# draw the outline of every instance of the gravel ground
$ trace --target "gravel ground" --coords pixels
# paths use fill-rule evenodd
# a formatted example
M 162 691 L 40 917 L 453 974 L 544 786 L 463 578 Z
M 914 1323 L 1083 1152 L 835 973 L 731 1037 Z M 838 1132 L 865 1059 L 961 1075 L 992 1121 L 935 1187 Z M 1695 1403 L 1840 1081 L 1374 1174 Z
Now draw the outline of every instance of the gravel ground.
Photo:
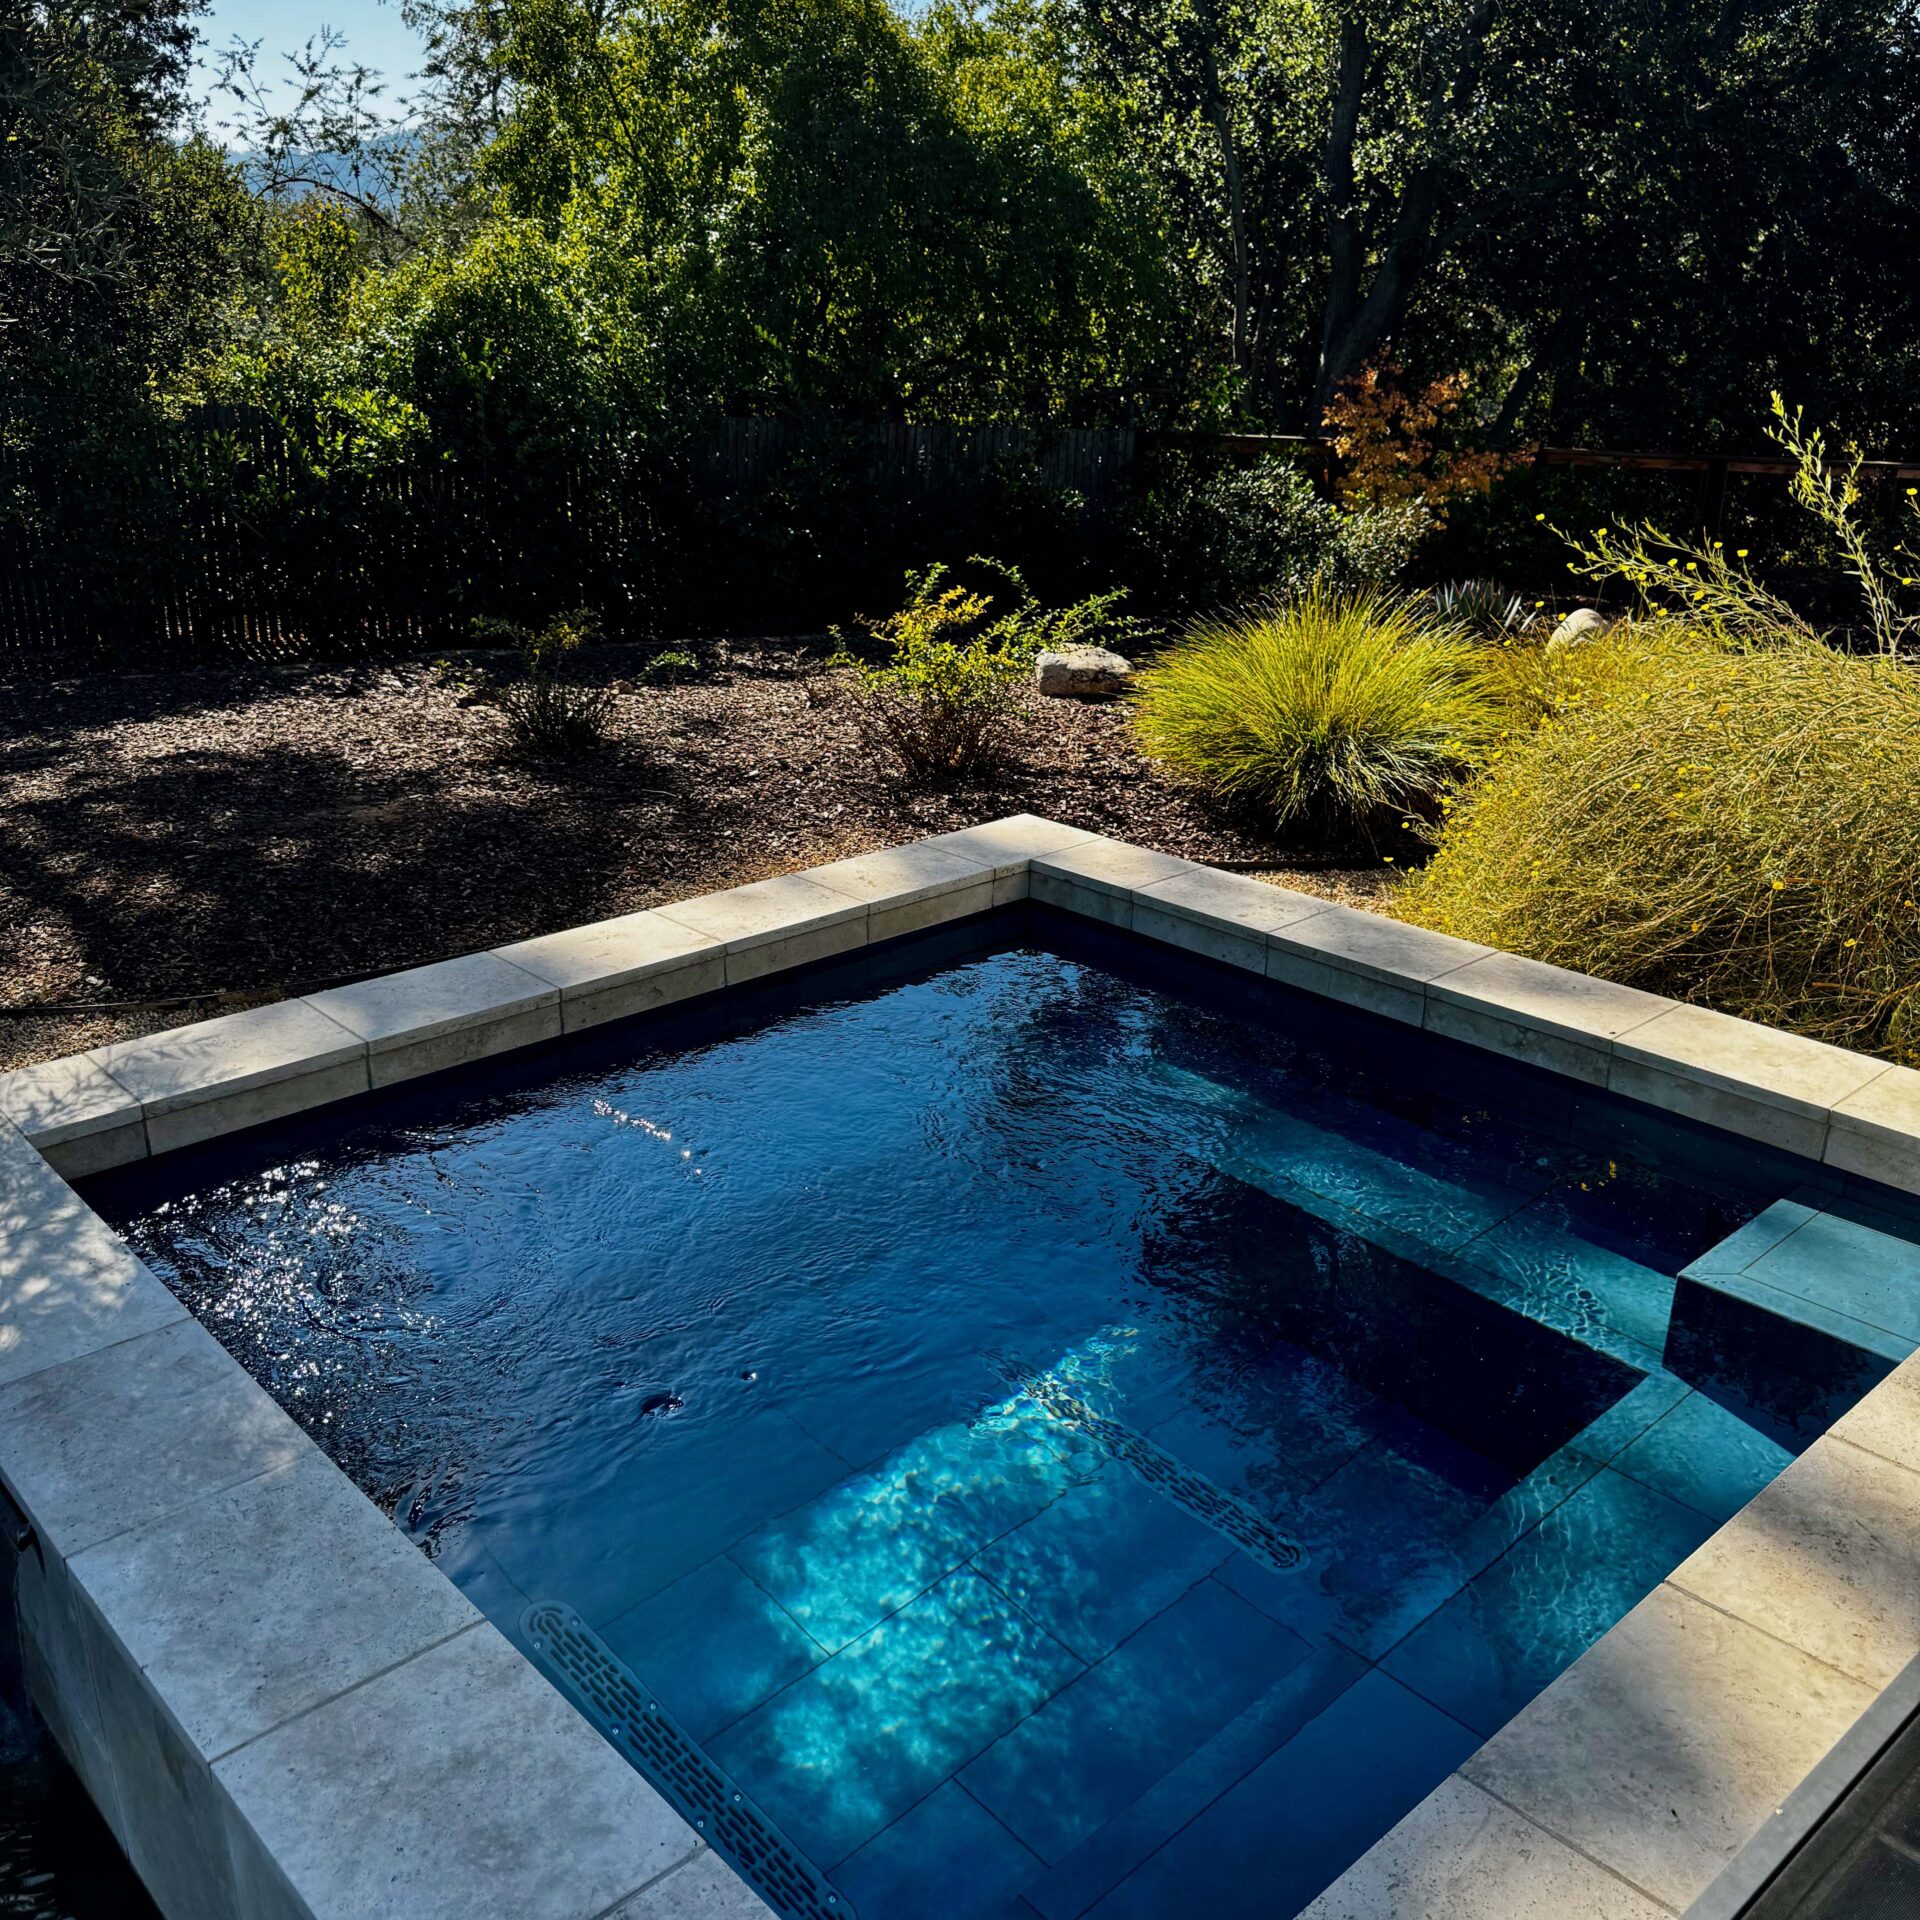
M 936 795 L 904 789 L 856 737 L 840 677 L 824 669 L 818 650 L 786 643 L 735 643 L 709 679 L 619 694 L 608 748 L 554 769 L 513 761 L 499 714 L 467 693 L 466 664 L 187 671 L 0 690 L 0 1069 L 342 980 L 419 963 L 1026 810 L 1356 902 L 1378 901 L 1385 871 L 1317 867 L 1222 820 L 1142 766 L 1119 708 L 1034 699 L 1023 719 L 1017 764 L 985 788 Z M 636 670 L 631 656 L 604 648 L 592 664 L 609 681 Z

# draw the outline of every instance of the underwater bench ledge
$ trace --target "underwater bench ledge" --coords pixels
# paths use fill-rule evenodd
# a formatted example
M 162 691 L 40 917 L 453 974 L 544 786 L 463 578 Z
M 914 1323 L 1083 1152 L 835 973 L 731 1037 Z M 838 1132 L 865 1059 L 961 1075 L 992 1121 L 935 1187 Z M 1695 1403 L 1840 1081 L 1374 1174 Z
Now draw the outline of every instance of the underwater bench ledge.
M 316 1448 L 65 1183 L 94 1171 L 1029 897 L 1612 1090 L 1866 1179 L 1920 1193 L 1920 1074 L 1024 815 L 114 1046 L 0 1077 L 0 1478 L 33 1527 L 18 1594 L 31 1686 L 67 1754 L 168 1915 L 653 1917 L 763 1915 L 761 1903 Z M 1677 1913 L 1920 1646 L 1920 1375 L 1908 1361 L 1320 1898 L 1315 1920 L 1341 1915 Z

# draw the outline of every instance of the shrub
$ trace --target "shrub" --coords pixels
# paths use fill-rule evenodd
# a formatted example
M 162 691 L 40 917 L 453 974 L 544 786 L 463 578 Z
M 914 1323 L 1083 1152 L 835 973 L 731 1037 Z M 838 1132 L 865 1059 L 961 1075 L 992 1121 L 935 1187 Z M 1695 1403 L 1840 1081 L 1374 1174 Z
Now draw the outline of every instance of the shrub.
M 1271 459 L 1204 473 L 1190 463 L 1176 462 L 1134 508 L 1123 531 L 1127 548 L 1119 570 L 1139 581 L 1150 604 L 1172 610 L 1209 610 L 1306 590 L 1315 584 L 1337 593 L 1389 588 L 1403 577 L 1428 523 L 1417 505 L 1348 511 L 1320 498 L 1303 472 L 1283 459 Z
M 1532 625 L 1533 617 L 1524 600 L 1496 581 L 1483 578 L 1470 578 L 1445 583 L 1433 589 L 1430 597 L 1433 610 L 1442 621 L 1462 626 L 1474 637 L 1497 641 L 1518 638 Z
M 868 743 L 892 756 L 908 780 L 938 785 L 971 779 L 990 771 L 1008 757 L 1020 708 L 1020 691 L 1040 650 L 1130 634 L 1133 624 L 1116 613 L 1125 596 L 1121 590 L 1092 596 L 1063 609 L 1046 610 L 1031 596 L 1018 570 L 977 555 L 969 565 L 1013 588 L 1012 607 L 996 615 L 994 596 L 957 583 L 943 563 L 907 575 L 907 604 L 883 621 L 862 622 L 886 650 L 878 665 L 854 658 L 843 639 L 834 660 L 855 673 L 858 723 Z
M 1440 930 L 1842 1043 L 1915 1059 L 1920 1035 L 1920 678 L 1896 659 L 1854 657 L 1792 632 L 1766 646 L 1737 647 L 1669 621 L 1619 630 L 1567 653 L 1557 710 L 1537 731 L 1514 735 L 1456 810 L 1433 860 L 1401 897 L 1400 912 Z
M 1249 808 L 1273 825 L 1338 839 L 1373 835 L 1392 816 L 1430 813 L 1449 781 L 1479 758 L 1497 735 L 1501 715 L 1474 646 L 1458 628 L 1439 626 L 1410 601 L 1380 596 L 1340 596 L 1315 588 L 1294 601 L 1241 620 L 1201 623 L 1137 679 L 1136 725 L 1143 748 L 1176 775 L 1220 800 Z
M 523 677 L 499 690 L 495 698 L 516 751 L 533 759 L 563 759 L 575 757 L 604 745 L 614 697 L 609 689 L 580 684 L 569 677 L 570 658 L 596 631 L 593 616 L 585 611 L 555 619 L 537 630 L 492 626 L 485 631 L 513 638 L 522 653 Z

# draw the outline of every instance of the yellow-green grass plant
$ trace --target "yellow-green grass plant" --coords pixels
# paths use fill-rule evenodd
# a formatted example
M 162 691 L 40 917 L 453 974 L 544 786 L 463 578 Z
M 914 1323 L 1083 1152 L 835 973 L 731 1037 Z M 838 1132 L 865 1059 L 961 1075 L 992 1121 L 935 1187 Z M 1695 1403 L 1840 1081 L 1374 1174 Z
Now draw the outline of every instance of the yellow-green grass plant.
M 1480 648 L 1463 632 L 1405 597 L 1339 594 L 1317 589 L 1244 615 L 1199 622 L 1136 679 L 1134 720 L 1141 747 L 1173 776 L 1279 830 L 1337 843 L 1372 837 L 1383 828 L 1420 830 L 1450 783 L 1482 758 L 1502 729 L 1502 709 Z
M 1896 657 L 1851 655 L 1790 629 L 1766 645 L 1732 646 L 1669 621 L 1621 628 L 1577 651 L 1552 712 L 1537 729 L 1512 732 L 1479 779 L 1456 796 L 1437 852 L 1395 898 L 1402 916 L 1455 935 L 1909 1062 L 1920 1056 L 1920 670 Z

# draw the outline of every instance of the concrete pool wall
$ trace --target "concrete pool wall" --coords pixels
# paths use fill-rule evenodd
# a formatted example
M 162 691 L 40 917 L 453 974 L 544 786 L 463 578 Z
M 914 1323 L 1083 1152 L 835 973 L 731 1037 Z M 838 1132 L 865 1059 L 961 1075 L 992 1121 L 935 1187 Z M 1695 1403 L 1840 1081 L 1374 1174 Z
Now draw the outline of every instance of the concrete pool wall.
M 0 1482 L 33 1531 L 20 1568 L 19 1613 L 31 1688 L 50 1726 L 160 1906 L 176 1920 L 502 1914 L 517 1920 L 730 1920 L 767 1911 L 708 1846 L 379 1513 L 84 1203 L 67 1179 L 1029 898 L 1491 1051 L 1824 1166 L 1838 1186 L 1920 1193 L 1920 1073 L 1026 816 L 96 1050 L 0 1078 Z M 1683 1911 L 1920 1649 L 1920 1362 L 1906 1361 L 1322 1896 L 1312 1916 L 1585 1915 L 1631 1920 Z

